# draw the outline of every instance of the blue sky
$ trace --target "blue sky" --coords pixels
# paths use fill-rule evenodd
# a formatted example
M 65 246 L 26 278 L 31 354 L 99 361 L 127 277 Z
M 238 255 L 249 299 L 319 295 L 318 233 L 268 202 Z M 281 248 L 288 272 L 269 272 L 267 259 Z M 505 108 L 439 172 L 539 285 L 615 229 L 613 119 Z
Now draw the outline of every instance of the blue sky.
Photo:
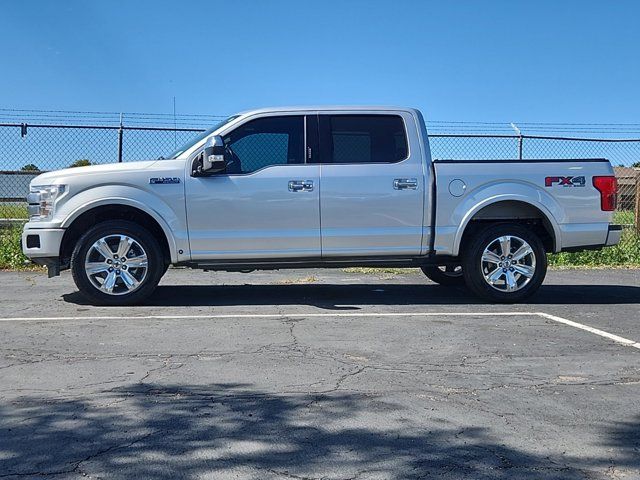
M 640 1 L 405 1 L 226 1 L 44 1 L 4 2 L 0 19 L 0 108 L 146 112 L 171 112 L 174 95 L 178 113 L 226 114 L 253 107 L 289 104 L 398 104 L 420 107 L 430 120 L 640 123 L 640 27 Z

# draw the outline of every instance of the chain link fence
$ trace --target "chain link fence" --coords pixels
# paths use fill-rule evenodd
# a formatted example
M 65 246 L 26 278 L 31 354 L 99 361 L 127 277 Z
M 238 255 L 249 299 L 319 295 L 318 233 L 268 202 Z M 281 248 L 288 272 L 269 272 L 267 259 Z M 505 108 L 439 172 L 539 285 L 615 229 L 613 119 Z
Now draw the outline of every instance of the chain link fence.
M 26 218 L 26 207 L 25 198 L 29 188 L 29 182 L 39 174 L 48 171 L 76 166 L 105 164 L 116 162 L 158 158 L 169 154 L 204 130 L 196 128 L 140 127 L 73 125 L 37 125 L 0 123 L 0 220 L 18 220 Z
M 452 134 L 436 134 L 430 136 L 431 153 L 434 159 L 462 160 L 467 159 L 571 159 L 606 158 L 612 163 L 618 182 L 618 210 L 615 217 L 615 221 L 627 227 L 636 227 L 640 233 L 639 219 L 640 215 L 639 191 L 640 187 L 640 139 L 604 139 L 516 135 Z
M 30 180 L 42 172 L 73 166 L 159 158 L 165 156 L 204 130 L 200 128 L 188 128 L 42 124 L 0 123 L 0 220 L 26 219 L 25 198 Z M 446 134 L 438 133 L 430 136 L 431 152 L 434 159 L 469 159 L 608 158 L 614 166 L 619 186 L 619 209 L 616 213 L 616 222 L 639 230 L 640 140 L 553 137 L 522 135 L 466 134 Z

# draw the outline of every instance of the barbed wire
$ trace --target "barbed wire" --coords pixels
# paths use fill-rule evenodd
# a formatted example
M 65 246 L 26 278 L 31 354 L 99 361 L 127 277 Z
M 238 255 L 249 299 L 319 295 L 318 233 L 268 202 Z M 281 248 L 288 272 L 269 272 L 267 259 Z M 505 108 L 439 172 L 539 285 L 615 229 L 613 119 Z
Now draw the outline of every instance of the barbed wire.
M 32 123 L 37 122 L 44 123 L 65 124 L 69 123 L 85 125 L 89 124 L 102 125 L 119 125 L 121 121 L 129 125 L 183 126 L 188 127 L 206 127 L 223 120 L 227 116 L 215 114 L 183 114 L 161 113 L 125 112 L 86 111 L 70 110 L 51 110 L 0 108 L 0 121 L 4 120 L 21 123 Z
M 195 113 L 182 113 L 178 114 L 159 112 L 130 112 L 32 109 L 0 108 L 0 122 L 13 123 L 38 123 L 92 125 L 119 125 L 121 121 L 128 126 L 145 125 L 205 128 L 224 119 L 227 115 Z M 596 134 L 617 137 L 624 135 L 640 135 L 640 123 L 554 122 L 517 122 L 442 120 L 426 120 L 429 131 L 433 133 L 515 133 L 512 124 L 516 126 L 522 134 Z

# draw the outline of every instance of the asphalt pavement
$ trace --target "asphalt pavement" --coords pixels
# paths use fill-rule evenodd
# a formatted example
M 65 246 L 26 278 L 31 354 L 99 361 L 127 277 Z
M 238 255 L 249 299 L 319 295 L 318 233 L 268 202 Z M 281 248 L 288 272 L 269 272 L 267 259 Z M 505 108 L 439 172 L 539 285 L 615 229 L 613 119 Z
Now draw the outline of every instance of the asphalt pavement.
M 471 479 L 640 479 L 640 270 L 552 270 L 539 293 L 525 304 L 493 305 L 476 300 L 463 288 L 438 287 L 416 271 L 400 274 L 317 270 L 241 273 L 212 273 L 171 269 L 148 304 L 134 307 L 96 307 L 86 304 L 67 273 L 49 280 L 44 273 L 0 273 L 0 478 L 219 479 L 402 479 L 414 478 Z

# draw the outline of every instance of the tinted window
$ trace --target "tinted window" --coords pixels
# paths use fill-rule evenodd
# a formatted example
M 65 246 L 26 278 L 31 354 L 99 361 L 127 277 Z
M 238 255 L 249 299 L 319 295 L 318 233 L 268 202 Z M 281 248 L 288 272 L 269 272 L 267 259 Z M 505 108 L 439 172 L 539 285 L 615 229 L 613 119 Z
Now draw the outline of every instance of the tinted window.
M 285 116 L 281 117 L 266 117 L 247 122 L 223 138 L 226 149 L 227 173 L 250 173 L 268 166 L 275 165 L 304 163 L 304 121 L 302 116 Z
M 391 163 L 400 161 L 408 157 L 408 151 L 404 123 L 401 117 L 393 115 L 320 115 L 322 146 L 322 161 L 326 163 Z

